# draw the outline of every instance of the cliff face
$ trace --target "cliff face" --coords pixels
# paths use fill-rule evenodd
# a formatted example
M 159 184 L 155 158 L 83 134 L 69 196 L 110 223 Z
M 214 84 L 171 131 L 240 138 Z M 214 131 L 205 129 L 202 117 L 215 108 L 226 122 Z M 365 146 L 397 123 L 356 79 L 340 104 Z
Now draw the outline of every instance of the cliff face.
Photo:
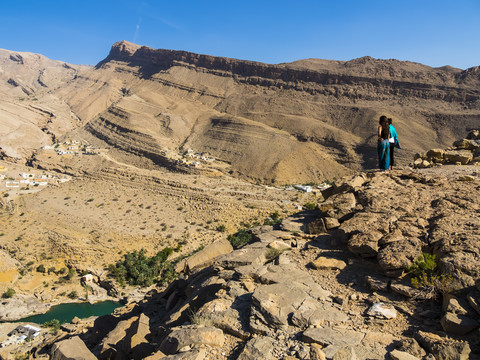
M 343 175 L 353 169 L 376 167 L 376 129 L 378 118 L 382 113 L 393 118 L 404 150 L 398 154 L 400 163 L 406 163 L 415 152 L 446 145 L 480 123 L 480 81 L 477 68 L 462 70 L 449 67 L 433 68 L 421 64 L 394 60 L 378 60 L 366 57 L 346 62 L 311 59 L 276 65 L 171 50 L 153 49 L 122 41 L 113 46 L 108 56 L 92 70 L 84 73 L 64 91 L 68 102 L 84 121 L 94 121 L 96 134 L 102 132 L 99 118 L 149 136 L 151 145 L 160 149 L 192 148 L 197 151 L 208 152 L 215 157 L 230 163 L 234 172 L 255 181 L 287 183 L 294 181 L 315 181 Z M 109 130 L 104 126 L 102 138 L 108 138 Z M 133 135 L 127 142 L 143 141 Z
M 283 89 L 294 89 L 315 94 L 329 94 L 320 90 L 323 86 L 346 86 L 375 87 L 377 94 L 392 95 L 424 99 L 441 100 L 452 102 L 474 103 L 480 99 L 480 67 L 474 67 L 463 71 L 452 67 L 432 68 L 420 64 L 395 60 L 377 60 L 367 56 L 346 62 L 330 61 L 301 60 L 290 64 L 274 65 L 242 60 L 190 53 L 185 51 L 179 51 L 130 46 L 124 41 L 113 46 L 108 57 L 97 66 L 99 68 L 110 61 L 121 61 L 144 68 L 146 74 L 153 74 L 177 65 L 192 66 L 205 72 L 220 76 L 230 76 L 243 83 L 254 85 L 273 86 Z M 351 99 L 370 98 L 358 92 L 343 92 L 342 96 Z

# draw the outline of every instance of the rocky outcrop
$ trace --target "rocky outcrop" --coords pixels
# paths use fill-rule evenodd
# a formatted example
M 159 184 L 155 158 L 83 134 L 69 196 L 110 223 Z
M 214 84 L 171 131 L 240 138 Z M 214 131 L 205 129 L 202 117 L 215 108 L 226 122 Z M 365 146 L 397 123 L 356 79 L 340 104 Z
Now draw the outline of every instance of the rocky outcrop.
M 53 345 L 50 360 L 95 360 L 97 359 L 86 346 L 84 342 L 77 336 L 64 340 L 58 342 Z
M 426 168 L 438 165 L 444 165 L 448 164 L 459 165 L 480 165 L 480 130 L 473 130 L 468 133 L 466 138 L 454 142 L 451 148 L 443 150 L 441 149 L 432 149 L 423 154 L 416 154 L 413 164 L 414 168 Z
M 477 198 L 470 195 L 476 191 L 477 183 L 431 177 L 408 171 L 366 173 L 363 182 L 351 187 L 352 178 L 337 184 L 325 201 L 319 201 L 317 209 L 285 219 L 285 231 L 266 226 L 251 229 L 251 243 L 232 251 L 228 246 L 218 254 L 206 248 L 199 255 L 199 263 L 180 276 L 165 289 L 154 289 L 139 303 L 131 304 L 120 317 L 112 316 L 105 321 L 97 318 L 96 324 L 82 339 L 95 356 L 102 358 L 132 358 L 203 359 L 207 357 L 251 359 L 261 356 L 267 359 L 384 359 L 389 357 L 400 359 L 420 359 L 426 355 L 438 359 L 467 359 L 470 353 L 480 353 L 480 348 L 476 338 L 478 330 L 478 293 L 472 290 L 480 277 L 476 253 L 480 239 L 475 215 L 480 206 Z M 405 274 L 405 267 L 416 261 L 418 255 L 427 248 L 436 253 L 440 271 L 456 280 L 441 290 L 445 293 L 443 310 L 426 288 L 413 288 Z M 338 219 L 339 227 L 325 228 L 318 234 L 308 234 L 308 223 L 329 217 Z M 404 301 L 412 297 L 417 301 Z

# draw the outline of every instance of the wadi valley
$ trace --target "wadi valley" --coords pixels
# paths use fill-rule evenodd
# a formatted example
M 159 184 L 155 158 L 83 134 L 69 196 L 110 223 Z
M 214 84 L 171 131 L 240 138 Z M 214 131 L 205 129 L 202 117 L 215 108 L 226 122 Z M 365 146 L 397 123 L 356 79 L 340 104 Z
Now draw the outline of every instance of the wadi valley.
M 310 59 L 275 65 L 170 50 L 154 49 L 122 41 L 113 45 L 108 56 L 94 67 L 68 64 L 35 54 L 0 50 L 0 293 L 4 294 L 0 311 L 0 342 L 7 342 L 17 320 L 65 302 L 120 300 L 125 304 L 111 315 L 76 320 L 54 331 L 44 330 L 37 338 L 0 348 L 0 358 L 91 359 L 476 359 L 480 358 L 480 236 L 478 228 L 480 163 L 480 85 L 480 66 L 464 70 L 449 67 L 433 68 L 417 63 L 366 57 L 349 61 Z M 133 283 L 114 275 L 114 265 L 143 248 L 148 258 L 168 248 L 161 272 L 153 282 Z M 397 167 L 392 171 L 377 172 L 376 129 L 380 114 L 392 117 L 403 149 L 396 152 Z M 430 268 L 422 268 L 419 258 L 430 261 Z

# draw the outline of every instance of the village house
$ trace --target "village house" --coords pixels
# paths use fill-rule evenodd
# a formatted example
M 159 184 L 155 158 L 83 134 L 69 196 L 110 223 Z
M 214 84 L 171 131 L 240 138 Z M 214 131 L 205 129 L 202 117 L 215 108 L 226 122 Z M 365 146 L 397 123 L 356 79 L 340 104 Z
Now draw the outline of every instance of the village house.
M 25 341 L 30 341 L 39 336 L 41 332 L 41 329 L 31 325 L 21 325 L 17 327 L 8 334 L 8 339 L 1 343 L 0 347 L 3 347 L 11 345 L 16 345 L 20 344 Z

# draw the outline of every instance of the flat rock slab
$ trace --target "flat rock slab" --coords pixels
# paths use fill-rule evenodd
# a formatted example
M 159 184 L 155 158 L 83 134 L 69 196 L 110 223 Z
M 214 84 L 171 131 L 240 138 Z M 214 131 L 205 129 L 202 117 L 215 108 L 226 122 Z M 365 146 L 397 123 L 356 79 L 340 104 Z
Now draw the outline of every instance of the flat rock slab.
M 336 308 L 330 303 L 319 302 L 313 299 L 306 299 L 301 305 L 292 315 L 292 323 L 297 326 L 303 328 L 311 326 L 318 326 L 325 322 L 330 322 L 335 323 L 346 322 L 349 318 L 344 312 Z
M 357 331 L 347 329 L 337 328 L 315 328 L 307 329 L 303 334 L 303 341 L 311 343 L 312 342 L 317 343 L 323 346 L 335 345 L 338 346 L 352 346 L 360 344 L 364 337 L 365 337 L 365 333 Z
M 308 293 L 310 296 L 319 300 L 329 300 L 331 296 L 331 292 L 323 289 L 321 286 L 316 283 L 308 272 L 297 268 L 294 264 L 286 264 L 272 265 L 272 264 L 267 267 L 267 271 L 261 275 L 258 279 L 262 284 L 286 284 L 287 288 L 294 289 L 298 288 Z
M 314 268 L 317 269 L 336 269 L 343 270 L 347 265 L 344 261 L 332 258 L 329 258 L 321 256 L 315 260 L 311 263 Z
M 159 350 L 166 354 L 174 354 L 184 347 L 204 344 L 206 345 L 222 347 L 225 340 L 222 330 L 212 327 L 207 327 L 192 325 L 190 326 L 185 326 L 173 328 L 171 333 L 164 339 L 160 345 Z
M 268 243 L 276 241 L 281 241 L 292 236 L 290 233 L 284 231 L 278 230 L 271 230 L 266 232 L 264 231 L 256 231 L 253 228 L 252 232 L 253 238 L 258 241 Z
M 418 358 L 417 357 L 405 352 L 397 350 L 393 350 L 390 354 L 391 358 L 394 360 L 421 360 Z
M 193 270 L 211 265 L 216 257 L 227 254 L 233 251 L 233 247 L 227 239 L 220 239 L 208 245 L 202 250 L 198 252 L 184 260 L 178 263 L 175 268 L 175 271 L 179 272 L 182 271 L 188 272 Z
M 288 325 L 288 318 L 309 296 L 304 290 L 297 287 L 293 289 L 285 284 L 271 284 L 269 285 L 262 285 L 256 288 L 252 296 L 252 314 L 262 318 L 263 322 L 269 326 L 275 327 L 284 325 Z
M 226 269 L 234 269 L 239 266 L 254 265 L 262 264 L 266 262 L 265 251 L 268 244 L 269 243 L 258 242 L 250 244 L 243 247 L 227 254 L 220 256 L 216 258 L 214 264 L 218 266 L 222 267 Z
M 257 359 L 270 360 L 274 358 L 272 354 L 273 350 L 273 339 L 268 337 L 258 337 L 250 340 L 248 342 L 245 346 L 242 352 L 237 359 L 240 360 L 259 360 Z
M 70 360 L 74 359 L 81 360 L 96 360 L 97 358 L 90 351 L 82 340 L 77 336 L 58 342 L 53 345 L 51 353 L 51 360 Z

